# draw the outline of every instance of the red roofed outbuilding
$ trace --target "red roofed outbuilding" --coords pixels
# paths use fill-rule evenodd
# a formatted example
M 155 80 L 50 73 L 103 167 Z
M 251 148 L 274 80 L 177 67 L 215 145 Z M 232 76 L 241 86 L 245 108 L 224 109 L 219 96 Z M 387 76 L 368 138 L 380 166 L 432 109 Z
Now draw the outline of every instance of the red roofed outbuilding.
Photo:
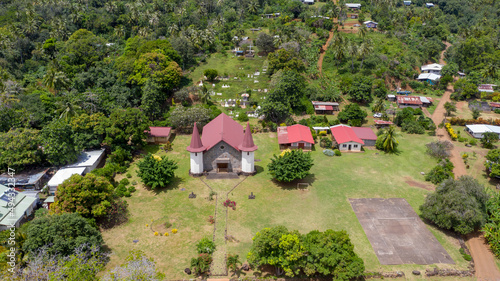
M 364 146 L 375 146 L 377 138 L 376 134 L 375 134 L 371 128 L 367 127 L 352 127 L 353 131 L 355 132 L 356 136 L 364 142 Z
M 361 151 L 361 148 L 364 143 L 356 134 L 352 127 L 345 125 L 341 124 L 339 125 L 333 126 L 330 128 L 332 136 L 333 144 L 338 147 L 339 151 Z
M 149 131 L 147 141 L 149 143 L 157 143 L 155 144 L 161 143 L 165 143 L 169 141 L 171 133 L 171 127 L 149 127 Z
M 300 148 L 303 149 L 310 150 L 314 144 L 314 140 L 310 128 L 304 125 L 296 124 L 297 125 L 279 127 L 277 131 L 278 135 L 278 142 L 280 146 L 280 149 L 285 149 L 289 148 L 296 149 Z
M 186 149 L 190 152 L 190 174 L 195 175 L 199 175 L 207 172 L 224 173 L 234 173 L 255 174 L 254 161 L 254 151 L 258 148 L 254 143 L 250 127 L 248 123 L 245 132 L 242 126 L 225 114 L 223 113 L 203 127 L 202 136 L 200 137 L 196 124 L 193 128 L 191 143 Z

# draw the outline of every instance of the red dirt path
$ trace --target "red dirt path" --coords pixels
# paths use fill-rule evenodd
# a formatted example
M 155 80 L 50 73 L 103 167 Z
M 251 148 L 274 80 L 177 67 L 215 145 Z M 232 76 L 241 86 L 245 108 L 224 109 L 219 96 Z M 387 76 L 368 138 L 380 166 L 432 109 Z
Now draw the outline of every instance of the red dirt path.
M 476 274 L 477 281 L 500 281 L 500 272 L 495 263 L 495 258 L 490 249 L 485 239 L 481 233 L 476 233 L 470 236 L 467 241 L 475 266 Z M 432 119 L 436 126 L 442 122 L 445 117 L 445 113 L 444 104 L 450 101 L 450 96 L 453 91 L 453 87 L 451 84 L 445 92 L 432 116 Z M 456 177 L 459 177 L 463 175 L 467 175 L 467 171 L 464 163 L 461 157 L 461 153 L 455 145 L 451 152 L 450 161 L 453 163 L 455 167 L 453 171 Z M 439 128 L 436 133 L 440 140 L 452 140 L 444 128 Z M 441 54 L 440 64 L 446 64 L 443 56 L 445 51 L 451 44 L 445 41 L 446 49 Z

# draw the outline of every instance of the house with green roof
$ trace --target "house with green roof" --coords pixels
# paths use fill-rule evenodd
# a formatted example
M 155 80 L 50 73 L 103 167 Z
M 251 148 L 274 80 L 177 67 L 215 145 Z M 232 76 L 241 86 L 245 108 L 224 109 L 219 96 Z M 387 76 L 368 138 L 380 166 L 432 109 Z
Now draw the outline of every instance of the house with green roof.
M 24 223 L 28 216 L 32 214 L 35 210 L 37 203 L 37 198 L 35 197 L 25 195 L 21 192 L 10 189 L 6 186 L 0 184 L 0 231 L 8 229 L 13 225 L 17 228 L 23 223 Z M 14 204 L 9 204 L 11 202 Z

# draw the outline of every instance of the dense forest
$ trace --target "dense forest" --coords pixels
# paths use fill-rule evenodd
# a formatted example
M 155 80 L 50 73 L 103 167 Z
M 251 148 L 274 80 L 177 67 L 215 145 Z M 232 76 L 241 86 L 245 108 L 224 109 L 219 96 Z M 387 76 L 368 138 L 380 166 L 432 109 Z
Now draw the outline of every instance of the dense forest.
M 478 84 L 488 83 L 500 85 L 500 2 L 490 0 L 436 0 L 433 8 L 427 8 L 424 0 L 413 1 L 409 7 L 401 1 L 387 0 L 353 1 L 362 4 L 357 20 L 361 26 L 356 34 L 347 22 L 351 13 L 345 5 L 346 1 L 323 1 L 309 6 L 298 0 L 122 0 L 0 0 L 0 172 L 5 172 L 8 167 L 21 171 L 41 167 L 60 167 L 75 161 L 82 151 L 104 147 L 109 154 L 106 166 L 96 174 L 109 179 L 112 185 L 118 185 L 112 178 L 113 173 L 123 173 L 137 151 L 143 146 L 149 126 L 172 126 L 179 133 L 190 132 L 194 122 L 204 125 L 225 109 L 212 99 L 206 86 L 198 87 L 198 78 L 190 76 L 215 55 L 226 59 L 235 50 L 256 47 L 256 54 L 266 60 L 267 76 L 261 78 L 269 89 L 266 99 L 252 100 L 249 105 L 265 118 L 258 123 L 263 129 L 275 131 L 280 124 L 294 124 L 296 116 L 315 113 L 310 100 L 343 102 L 348 100 L 356 105 L 370 106 L 372 102 L 385 98 L 389 91 L 401 88 L 438 96 L 462 71 L 467 77 L 456 82 L 454 98 L 460 101 L 476 97 Z M 438 61 L 444 49 L 445 65 L 440 83 L 432 85 L 415 81 L 421 65 Z M 103 268 L 104 261 L 100 258 L 84 256 L 95 250 L 67 251 L 69 259 L 60 267 L 67 271 L 76 260 L 85 260 L 82 266 L 98 263 L 94 275 Z M 91 222 L 69 215 L 62 222 L 88 229 L 93 242 L 101 245 L 102 239 L 91 225 L 103 224 L 104 217 L 87 217 Z M 345 114 L 334 120 L 303 120 L 301 124 L 340 123 L 358 124 L 355 118 Z M 217 78 L 236 79 L 242 74 L 204 71 L 209 86 Z M 56 223 L 43 218 L 38 220 L 39 228 L 56 229 Z M 378 23 L 377 30 L 364 27 L 362 22 L 369 19 Z M 140 254 L 129 259 L 151 266 Z M 324 54 L 322 70 L 318 69 L 318 59 Z M 247 121 L 248 117 L 241 111 L 239 121 Z M 113 211 L 123 207 L 117 198 Z M 254 91 L 248 87 L 236 95 Z M 39 247 L 31 241 L 27 245 L 33 249 Z M 329 39 L 326 50 L 321 50 Z

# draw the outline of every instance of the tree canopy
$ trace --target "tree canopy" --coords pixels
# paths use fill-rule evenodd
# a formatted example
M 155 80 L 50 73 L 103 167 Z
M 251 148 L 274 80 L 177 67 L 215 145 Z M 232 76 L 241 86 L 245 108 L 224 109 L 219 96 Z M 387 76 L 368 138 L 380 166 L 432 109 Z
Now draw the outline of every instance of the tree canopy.
M 431 221 L 441 228 L 454 231 L 464 235 L 470 233 L 483 226 L 486 221 L 486 203 L 489 198 L 484 186 L 480 184 L 477 180 L 469 176 L 462 176 L 456 180 L 452 178 L 446 180 L 436 188 L 435 192 L 428 195 L 424 204 L 419 207 L 422 213 L 422 217 Z
M 281 182 L 289 182 L 298 179 L 302 179 L 309 175 L 309 171 L 313 165 L 313 161 L 310 154 L 299 149 L 297 150 L 287 150 L 283 151 L 280 155 L 274 155 L 274 158 L 271 159 L 271 163 L 268 164 L 269 173 L 277 180 Z

